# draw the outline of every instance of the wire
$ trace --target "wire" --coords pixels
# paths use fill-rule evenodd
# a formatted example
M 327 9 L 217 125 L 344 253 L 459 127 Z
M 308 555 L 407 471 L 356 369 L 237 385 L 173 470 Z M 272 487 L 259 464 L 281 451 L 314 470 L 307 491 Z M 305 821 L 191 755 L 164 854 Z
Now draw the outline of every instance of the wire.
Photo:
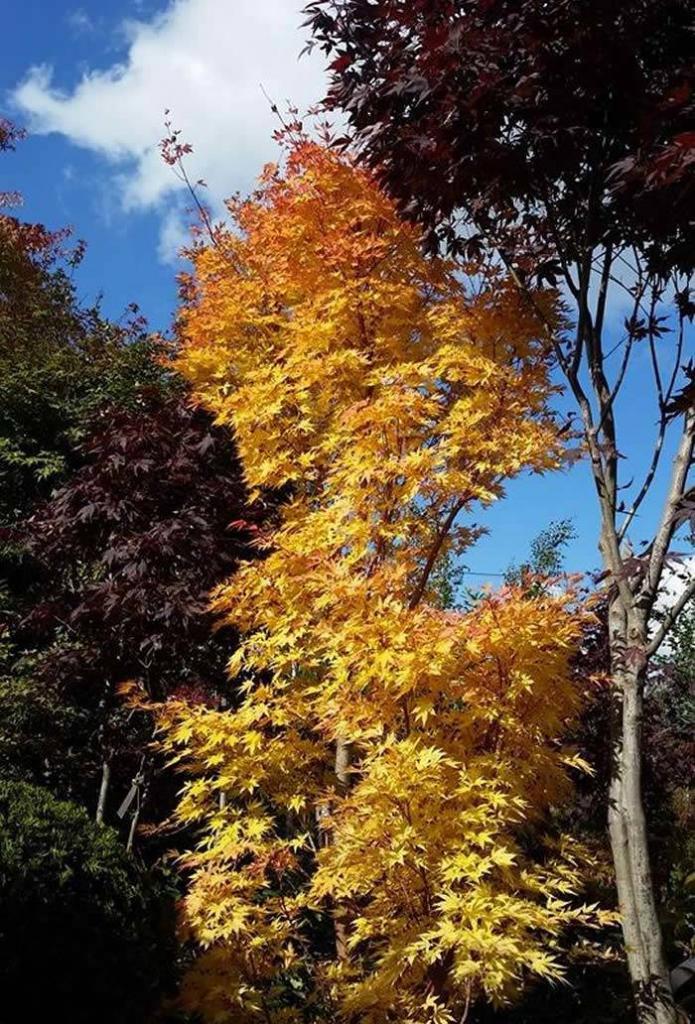
M 504 578 L 510 573 L 506 572 L 490 572 L 466 570 L 460 570 L 460 574 L 463 575 L 487 577 L 495 577 Z M 587 575 L 597 570 L 577 570 L 573 572 L 563 569 L 558 575 L 568 576 L 575 575 Z

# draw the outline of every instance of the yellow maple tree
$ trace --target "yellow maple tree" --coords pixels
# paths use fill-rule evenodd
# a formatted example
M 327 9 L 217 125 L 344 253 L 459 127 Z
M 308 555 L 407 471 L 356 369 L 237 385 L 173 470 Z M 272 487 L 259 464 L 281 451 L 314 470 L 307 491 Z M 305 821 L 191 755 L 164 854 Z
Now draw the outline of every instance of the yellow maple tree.
M 183 925 L 200 953 L 184 984 L 183 1003 L 210 1021 L 271 1024 L 312 1019 L 421 1024 L 460 1022 L 479 997 L 501 1002 L 517 991 L 526 975 L 559 976 L 556 941 L 567 923 L 587 911 L 571 905 L 578 878 L 577 856 L 568 839 L 541 842 L 540 825 L 549 806 L 565 796 L 573 755 L 558 743 L 579 702 L 567 666 L 581 627 L 569 597 L 507 588 L 462 611 L 442 608 L 432 581 L 438 559 L 459 555 L 479 534 L 469 515 L 502 495 L 504 481 L 524 470 L 553 470 L 563 456 L 556 424 L 546 409 L 552 388 L 537 316 L 500 277 L 423 254 L 422 239 L 370 177 L 347 157 L 302 139 L 291 145 L 283 168 L 268 166 L 253 197 L 228 204 L 233 223 L 194 251 L 179 326 L 182 344 L 178 365 L 200 401 L 235 432 L 251 491 L 284 491 L 281 523 L 265 541 L 265 558 L 248 563 L 214 596 L 215 610 L 243 637 L 229 667 L 239 697 L 230 711 L 171 703 L 159 714 L 163 744 L 187 772 L 177 818 L 200 829 L 200 844 L 186 859 L 190 879 Z

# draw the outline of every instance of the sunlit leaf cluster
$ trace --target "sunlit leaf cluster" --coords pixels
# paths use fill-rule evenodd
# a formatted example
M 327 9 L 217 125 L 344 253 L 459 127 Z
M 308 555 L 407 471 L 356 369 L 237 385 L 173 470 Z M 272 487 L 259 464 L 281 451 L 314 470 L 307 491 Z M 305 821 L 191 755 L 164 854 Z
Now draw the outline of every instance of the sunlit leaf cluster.
M 526 975 L 559 976 L 554 940 L 579 911 L 571 906 L 579 877 L 578 854 L 564 838 L 543 841 L 542 815 L 568 792 L 568 769 L 578 761 L 558 741 L 579 703 L 567 665 L 581 626 L 568 595 L 534 595 L 514 587 L 487 596 L 469 612 L 444 610 L 429 598 L 430 575 L 439 557 L 464 550 L 477 537 L 471 510 L 493 502 L 516 473 L 554 469 L 563 457 L 556 424 L 546 410 L 552 388 L 536 315 L 503 280 L 470 266 L 465 280 L 446 260 L 423 257 L 420 237 L 365 173 L 332 152 L 302 140 L 291 146 L 285 168 L 268 167 L 253 198 L 229 204 L 233 223 L 196 251 L 179 325 L 183 345 L 178 367 L 219 422 L 233 428 L 252 493 L 271 488 L 288 493 L 280 526 L 263 540 L 267 557 L 243 566 L 214 596 L 215 612 L 244 635 L 229 667 L 240 696 L 231 712 L 170 703 L 161 717 L 163 743 L 187 773 L 178 819 L 200 827 L 200 844 L 186 861 L 192 877 L 185 905 L 185 928 L 202 952 L 184 987 L 184 1002 L 213 1021 L 292 1021 L 312 1018 L 442 1024 L 460 1019 L 478 997 L 502 1001 L 516 993 Z

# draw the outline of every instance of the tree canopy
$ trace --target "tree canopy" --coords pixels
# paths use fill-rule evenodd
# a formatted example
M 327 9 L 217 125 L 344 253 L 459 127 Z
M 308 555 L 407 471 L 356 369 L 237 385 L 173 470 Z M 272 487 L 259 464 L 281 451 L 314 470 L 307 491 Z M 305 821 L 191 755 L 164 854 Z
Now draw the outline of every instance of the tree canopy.
M 692 88 L 692 5 L 686 0 L 634 0 L 593 4 L 578 0 L 555 0 L 540 5 L 536 0 L 316 0 L 305 7 L 314 42 L 330 56 L 329 106 L 345 112 L 359 149 L 404 207 L 453 246 L 473 254 L 499 244 L 520 271 L 552 283 L 562 275 L 562 251 L 570 240 L 577 253 L 598 244 L 643 248 L 657 267 L 691 269 L 695 248 L 692 170 L 695 159 L 695 107 Z M 459 238 L 451 219 L 459 213 L 467 228 Z
M 579 702 L 568 661 L 581 627 L 568 595 L 533 596 L 512 587 L 466 613 L 441 609 L 427 600 L 430 573 L 443 550 L 465 548 L 477 534 L 460 517 L 502 494 L 504 481 L 526 468 L 541 472 L 559 464 L 563 444 L 546 404 L 553 390 L 537 321 L 503 279 L 469 291 L 446 262 L 423 257 L 418 231 L 403 221 L 369 174 L 329 150 L 299 139 L 289 147 L 286 168 L 267 167 L 256 195 L 231 207 L 237 225 L 192 253 L 195 268 L 179 323 L 183 344 L 177 365 L 215 417 L 233 427 L 251 488 L 290 488 L 279 526 L 267 536 L 265 560 L 245 564 L 216 592 L 215 609 L 243 634 L 229 671 L 245 680 L 240 704 L 228 712 L 168 703 L 160 716 L 164 743 L 189 774 L 177 819 L 202 828 L 202 843 L 184 861 L 193 874 L 186 900 L 186 928 L 202 951 L 184 986 L 184 1004 L 212 1021 L 300 1020 L 313 1003 L 332 1019 L 446 1021 L 457 1019 L 481 996 L 501 1002 L 516 993 L 526 972 L 559 977 L 552 937 L 591 912 L 564 899 L 578 884 L 580 855 L 567 836 L 545 844 L 535 823 L 569 792 L 568 769 L 577 760 L 559 741 Z

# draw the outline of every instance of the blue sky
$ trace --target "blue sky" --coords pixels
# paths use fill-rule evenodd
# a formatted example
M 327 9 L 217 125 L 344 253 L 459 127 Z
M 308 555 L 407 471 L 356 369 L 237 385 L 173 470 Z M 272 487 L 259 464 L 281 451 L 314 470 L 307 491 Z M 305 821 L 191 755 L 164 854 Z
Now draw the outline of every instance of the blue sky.
M 112 191 L 110 168 L 103 159 L 73 144 L 71 140 L 59 134 L 31 134 L 15 153 L 0 162 L 0 188 L 19 188 L 25 197 L 22 215 L 54 227 L 71 224 L 76 236 L 88 242 L 87 255 L 79 273 L 80 294 L 89 302 L 103 292 L 105 310 L 116 317 L 131 300 L 140 302 L 154 325 L 161 326 L 167 322 L 175 295 L 172 270 L 159 262 L 153 252 L 160 220 L 154 211 L 142 211 L 136 216 L 124 216 Z M 11 13 L 6 23 L 12 28 L 3 35 L 0 69 L 0 94 L 2 107 L 24 125 L 31 120 L 9 100 L 9 94 L 24 79 L 31 66 L 46 64 L 55 67 L 56 81 L 65 89 L 73 87 L 86 67 L 107 66 L 124 55 L 125 43 L 114 30 L 123 16 L 135 7 L 117 0 L 84 3 L 80 8 L 58 2 L 48 5 L 42 0 L 10 0 Z M 75 23 L 70 19 L 75 10 L 91 13 L 98 28 Z
M 163 134 L 164 108 L 171 108 L 173 121 L 195 148 L 190 170 L 208 182 L 213 205 L 237 190 L 247 191 L 262 165 L 276 154 L 271 138 L 275 123 L 260 85 L 279 103 L 290 100 L 303 110 L 322 96 L 323 72 L 319 56 L 297 60 L 302 44 L 300 3 L 291 0 L 59 0 L 6 0 L 5 31 L 0 42 L 0 110 L 29 127 L 32 134 L 16 153 L 0 161 L 0 189 L 20 189 L 25 197 L 24 217 L 56 228 L 68 224 L 89 244 L 78 278 L 80 294 L 88 303 L 101 293 L 106 314 L 117 318 L 129 302 L 136 301 L 155 329 L 166 330 L 176 303 L 175 250 L 185 236 L 187 201 L 157 156 L 156 145 Z M 579 536 L 568 548 L 567 568 L 588 571 L 597 567 L 595 502 L 586 463 L 565 472 L 513 481 L 507 499 L 479 517 L 491 531 L 464 560 L 476 574 L 467 581 L 475 585 L 524 557 L 531 539 L 552 520 L 573 518 Z M 646 353 L 639 353 L 619 409 L 625 435 L 626 475 L 638 478 L 649 454 L 656 414 L 649 390 Z M 645 506 L 634 536 L 650 525 L 657 507 L 656 499 Z M 618 304 L 612 310 L 616 327 L 622 318 Z
M 303 38 L 294 6 L 281 0 L 201 0 L 170 4 L 156 0 L 85 0 L 81 3 L 38 0 L 10 0 L 5 23 L 11 26 L 0 43 L 0 108 L 31 129 L 30 138 L 0 166 L 0 187 L 19 187 L 25 196 L 25 215 L 54 227 L 68 223 L 90 246 L 79 280 L 86 299 L 103 292 L 105 309 L 115 316 L 129 301 L 137 301 L 156 328 L 167 326 L 175 300 L 174 265 L 161 259 L 163 247 L 171 257 L 183 236 L 187 206 L 170 171 L 159 160 L 155 146 L 164 133 L 164 109 L 170 107 L 176 124 L 196 146 L 195 173 L 208 181 L 213 199 L 249 188 L 262 163 L 274 156 L 271 134 L 276 124 L 260 89 L 261 83 L 277 98 L 293 97 L 306 106 L 319 98 L 321 79 L 318 62 L 297 61 Z M 196 92 L 175 64 L 213 66 L 216 74 Z M 28 90 L 32 96 L 17 96 L 17 88 Z

